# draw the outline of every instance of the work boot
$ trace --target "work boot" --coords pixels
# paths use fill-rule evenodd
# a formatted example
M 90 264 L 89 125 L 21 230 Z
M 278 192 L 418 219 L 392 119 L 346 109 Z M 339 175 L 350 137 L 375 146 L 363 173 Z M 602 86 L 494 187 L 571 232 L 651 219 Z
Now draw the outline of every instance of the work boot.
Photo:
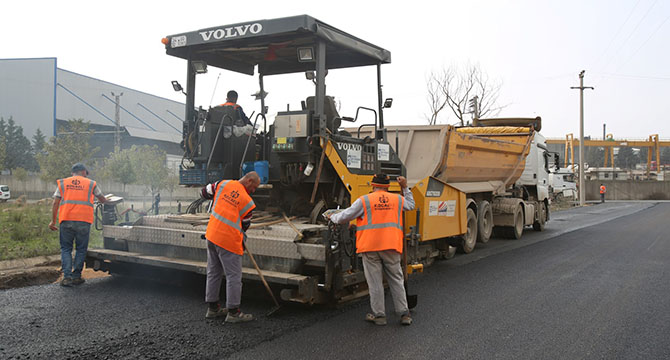
M 61 282 L 60 283 L 61 286 L 67 287 L 71 287 L 73 284 L 73 280 L 70 278 L 63 278 Z
M 387 324 L 386 316 L 382 315 L 377 316 L 371 313 L 367 313 L 366 316 L 365 320 L 373 323 L 376 325 L 382 326 Z
M 251 314 L 246 314 L 242 312 L 241 312 L 239 308 L 234 311 L 229 311 L 226 317 L 225 322 L 233 323 L 248 322 L 254 320 L 254 316 Z
M 86 280 L 80 277 L 78 278 L 76 278 L 72 279 L 72 284 L 75 285 L 80 285 L 84 283 L 85 281 Z
M 400 323 L 405 326 L 411 325 L 412 321 L 412 319 L 410 315 L 408 314 L 406 314 L 401 316 L 401 320 Z
M 216 318 L 220 317 L 225 316 L 228 314 L 228 309 L 226 308 L 221 307 L 217 302 L 216 305 L 209 304 L 208 309 L 205 317 L 208 319 Z

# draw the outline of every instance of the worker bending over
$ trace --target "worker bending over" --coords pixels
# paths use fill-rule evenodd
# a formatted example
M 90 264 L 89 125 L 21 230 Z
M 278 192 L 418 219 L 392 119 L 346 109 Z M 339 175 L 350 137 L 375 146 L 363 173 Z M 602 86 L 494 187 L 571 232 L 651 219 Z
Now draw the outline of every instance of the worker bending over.
M 231 323 L 246 322 L 254 319 L 253 315 L 242 313 L 240 309 L 242 286 L 242 259 L 244 247 L 245 232 L 250 225 L 252 210 L 256 207 L 250 195 L 254 192 L 261 182 L 257 172 L 249 172 L 238 181 L 234 180 L 224 180 L 205 186 L 201 191 L 201 196 L 206 199 L 214 199 L 212 209 L 205 236 L 207 240 L 207 276 L 205 301 L 209 304 L 205 318 L 214 318 L 226 316 L 225 321 Z M 222 308 L 219 303 L 219 296 L 222 279 L 224 274 L 226 278 L 226 308 Z
M 376 174 L 372 180 L 373 192 L 360 197 L 348 208 L 341 212 L 335 214 L 327 212 L 325 216 L 335 223 L 344 224 L 354 219 L 357 219 L 356 247 L 358 253 L 362 254 L 364 272 L 369 289 L 372 313 L 366 314 L 366 320 L 379 325 L 386 325 L 386 320 L 384 298 L 383 276 L 384 272 L 393 298 L 395 311 L 401 315 L 401 324 L 410 325 L 412 321 L 409 312 L 405 289 L 403 284 L 404 274 L 401 264 L 401 256 L 403 249 L 404 233 L 402 219 L 402 210 L 413 210 L 415 205 L 412 193 L 407 186 L 407 181 L 403 176 L 397 179 L 404 196 L 386 191 L 390 185 L 388 176 L 384 174 Z

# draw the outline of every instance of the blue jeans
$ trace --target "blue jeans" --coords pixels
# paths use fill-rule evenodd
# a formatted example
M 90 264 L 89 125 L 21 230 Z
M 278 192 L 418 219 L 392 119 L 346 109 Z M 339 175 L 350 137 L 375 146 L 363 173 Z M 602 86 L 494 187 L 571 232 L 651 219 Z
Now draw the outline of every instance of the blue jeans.
M 87 249 L 89 241 L 90 227 L 89 223 L 78 221 L 62 221 L 60 224 L 60 237 L 61 255 L 62 267 L 64 278 L 80 278 L 86 256 Z M 74 265 L 72 257 L 73 243 L 76 243 L 76 253 L 74 259 Z

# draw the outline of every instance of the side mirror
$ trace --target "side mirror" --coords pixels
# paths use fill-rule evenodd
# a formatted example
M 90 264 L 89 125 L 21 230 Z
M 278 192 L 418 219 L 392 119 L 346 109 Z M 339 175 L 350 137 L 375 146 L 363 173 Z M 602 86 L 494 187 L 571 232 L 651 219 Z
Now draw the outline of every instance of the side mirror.
M 314 81 L 316 77 L 315 72 L 313 71 L 306 71 L 305 74 L 306 79 Z
M 383 106 L 383 108 L 391 108 L 393 101 L 393 99 L 391 98 L 387 98 L 384 103 Z
M 555 153 L 554 156 L 555 169 L 557 172 L 560 168 L 560 161 L 559 154 Z

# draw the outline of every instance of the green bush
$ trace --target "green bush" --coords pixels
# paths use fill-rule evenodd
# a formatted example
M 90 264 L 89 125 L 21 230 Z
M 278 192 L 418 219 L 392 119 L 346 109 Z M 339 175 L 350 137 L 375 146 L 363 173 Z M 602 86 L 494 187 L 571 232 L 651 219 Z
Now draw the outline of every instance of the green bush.
M 20 207 L 10 204 L 1 204 L 0 209 L 0 260 L 5 260 L 46 255 L 60 254 L 59 232 L 49 230 L 48 225 L 51 219 L 51 205 L 45 204 L 28 204 Z M 92 226 L 89 244 L 89 248 L 102 246 L 101 232 L 96 230 Z

